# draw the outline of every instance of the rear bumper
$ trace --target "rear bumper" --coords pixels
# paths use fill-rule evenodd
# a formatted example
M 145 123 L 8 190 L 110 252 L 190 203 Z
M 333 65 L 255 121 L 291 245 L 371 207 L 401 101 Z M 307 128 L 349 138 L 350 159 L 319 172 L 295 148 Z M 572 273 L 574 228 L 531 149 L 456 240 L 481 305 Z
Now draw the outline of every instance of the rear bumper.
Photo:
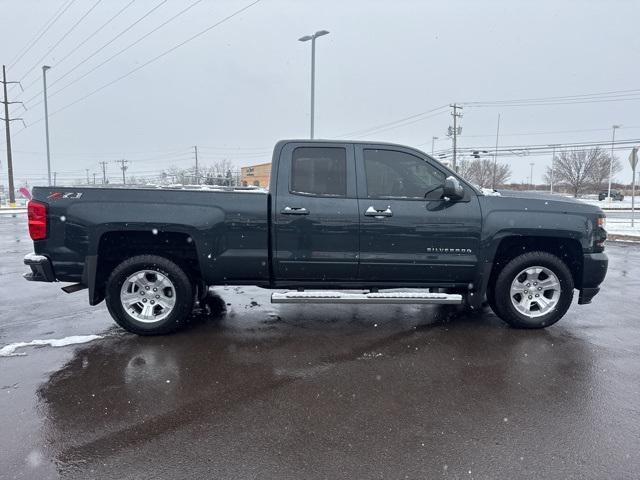
M 46 256 L 31 253 L 24 256 L 24 264 L 30 267 L 31 271 L 23 275 L 26 280 L 31 281 L 55 282 L 56 280 L 51 262 Z
M 605 253 L 584 254 L 582 280 L 578 303 L 581 304 L 586 304 L 590 303 L 592 299 L 600 290 L 599 286 L 605 278 L 608 268 L 608 258 Z

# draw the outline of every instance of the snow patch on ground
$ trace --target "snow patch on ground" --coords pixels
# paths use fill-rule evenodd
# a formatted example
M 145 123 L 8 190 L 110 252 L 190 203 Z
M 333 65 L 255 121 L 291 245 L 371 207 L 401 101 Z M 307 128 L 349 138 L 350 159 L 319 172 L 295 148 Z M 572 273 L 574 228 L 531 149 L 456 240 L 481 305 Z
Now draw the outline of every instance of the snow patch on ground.
M 597 195 L 586 195 L 577 199 L 583 202 L 597 206 L 604 209 L 613 210 L 630 210 L 632 205 L 632 200 L 631 196 L 625 196 L 622 201 L 618 201 L 612 200 L 613 201 L 605 200 L 599 201 Z M 640 197 L 636 195 L 635 200 L 635 208 L 640 210 Z
M 0 216 L 5 215 L 27 214 L 27 209 L 25 208 L 8 208 L 0 207 Z
M 606 218 L 605 222 L 605 229 L 609 235 L 621 235 L 640 238 L 640 212 L 637 213 L 633 227 L 631 224 L 631 219 Z
M 16 350 L 23 347 L 34 346 L 43 346 L 48 345 L 52 347 L 62 347 L 70 345 L 87 343 L 91 341 L 103 338 L 101 335 L 83 335 L 79 336 L 71 336 L 59 339 L 39 339 L 28 342 L 19 342 L 10 344 L 5 346 L 0 349 L 0 357 L 19 356 L 23 356 L 27 353 L 15 353 Z

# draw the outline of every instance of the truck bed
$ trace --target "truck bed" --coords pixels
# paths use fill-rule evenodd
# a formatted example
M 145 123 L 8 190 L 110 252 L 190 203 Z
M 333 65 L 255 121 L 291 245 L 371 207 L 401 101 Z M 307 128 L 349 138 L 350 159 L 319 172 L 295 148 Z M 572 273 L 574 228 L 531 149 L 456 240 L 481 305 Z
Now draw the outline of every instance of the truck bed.
M 43 187 L 35 187 L 33 193 L 34 199 L 46 204 L 48 209 L 48 238 L 34 242 L 35 254 L 46 253 L 51 259 L 56 280 L 71 282 L 85 282 L 92 264 L 99 255 L 107 255 L 115 250 L 126 249 L 134 235 L 137 248 L 144 248 L 145 238 L 156 243 L 159 238 L 181 250 L 189 252 L 206 282 L 219 284 L 225 281 L 259 280 L 267 282 L 269 278 L 269 243 L 268 239 L 269 213 L 269 194 L 265 191 L 220 191 L 183 189 Z

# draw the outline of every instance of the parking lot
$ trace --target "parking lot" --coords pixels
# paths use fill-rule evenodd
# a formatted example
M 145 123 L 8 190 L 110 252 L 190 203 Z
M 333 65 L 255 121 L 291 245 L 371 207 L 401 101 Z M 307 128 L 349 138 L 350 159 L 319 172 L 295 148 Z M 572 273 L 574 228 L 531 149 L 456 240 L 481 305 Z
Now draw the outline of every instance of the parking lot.
M 32 250 L 23 215 L 0 217 L 0 347 L 16 342 L 95 334 L 102 337 L 86 344 L 63 347 L 27 347 L 16 350 L 27 355 L 0 358 L 0 477 L 5 478 L 430 478 L 636 478 L 640 469 L 640 247 L 630 244 L 609 244 L 610 270 L 602 290 L 591 305 L 573 307 L 558 324 L 545 330 L 525 331 L 510 329 L 489 311 L 470 316 L 458 308 L 431 306 L 320 306 L 270 305 L 268 291 L 249 287 L 217 287 L 218 311 L 210 317 L 194 319 L 192 327 L 172 336 L 145 338 L 125 333 L 113 325 L 104 305 L 89 307 L 85 291 L 67 296 L 58 285 L 24 282 L 22 256 Z

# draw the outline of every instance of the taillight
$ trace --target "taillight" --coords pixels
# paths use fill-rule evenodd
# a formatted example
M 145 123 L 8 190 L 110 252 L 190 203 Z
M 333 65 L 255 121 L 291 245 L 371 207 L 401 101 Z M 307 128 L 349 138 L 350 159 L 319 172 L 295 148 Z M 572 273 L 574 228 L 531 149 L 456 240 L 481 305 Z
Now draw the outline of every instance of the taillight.
M 41 240 L 47 238 L 47 205 L 33 200 L 28 202 L 28 223 L 29 233 L 32 240 Z
M 605 228 L 606 224 L 606 220 L 604 215 L 597 217 L 597 227 L 595 232 L 594 241 L 594 251 L 599 252 L 604 251 L 606 238 L 607 236 Z

